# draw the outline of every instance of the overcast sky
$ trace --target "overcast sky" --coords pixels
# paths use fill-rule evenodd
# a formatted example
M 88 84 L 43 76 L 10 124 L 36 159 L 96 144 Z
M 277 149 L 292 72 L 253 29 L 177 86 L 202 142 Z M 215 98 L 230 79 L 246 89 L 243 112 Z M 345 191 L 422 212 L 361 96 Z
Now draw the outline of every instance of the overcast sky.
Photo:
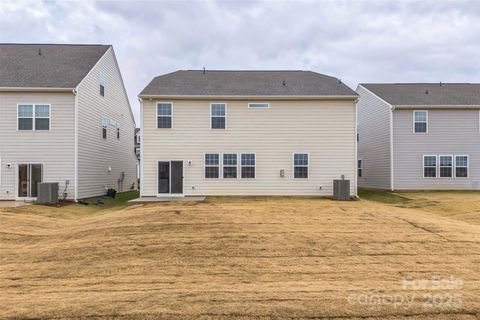
M 109 2 L 84 0 L 75 2 L 0 0 L 0 42 L 41 43 L 90 43 L 113 44 L 137 121 L 139 117 L 138 94 L 154 76 L 182 69 L 296 69 L 311 70 L 340 78 L 354 89 L 359 82 L 480 82 L 480 0 L 462 1 L 272 1 L 147 1 L 123 1 Z

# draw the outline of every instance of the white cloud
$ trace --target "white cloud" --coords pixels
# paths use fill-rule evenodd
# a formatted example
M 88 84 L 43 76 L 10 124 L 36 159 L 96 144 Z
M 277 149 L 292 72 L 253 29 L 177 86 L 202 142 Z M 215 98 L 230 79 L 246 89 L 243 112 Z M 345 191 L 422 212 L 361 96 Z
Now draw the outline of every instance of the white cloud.
M 99 43 L 112 44 L 116 52 L 135 115 L 139 116 L 137 95 L 154 76 L 179 69 L 199 68 L 216 69 L 307 69 L 339 77 L 354 88 L 358 82 L 480 82 L 480 3 L 476 1 L 318 1 L 246 2 L 186 1 L 132 1 L 98 2 L 89 0 L 76 2 L 0 1 L 0 42 L 67 43 Z

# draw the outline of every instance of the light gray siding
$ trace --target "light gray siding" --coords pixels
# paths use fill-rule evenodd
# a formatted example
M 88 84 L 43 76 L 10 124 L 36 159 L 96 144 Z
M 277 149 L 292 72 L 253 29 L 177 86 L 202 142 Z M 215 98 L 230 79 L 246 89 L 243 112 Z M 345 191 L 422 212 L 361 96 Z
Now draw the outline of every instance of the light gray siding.
M 112 48 L 111 47 L 86 77 L 79 86 L 77 91 L 78 115 L 78 198 L 84 198 L 104 194 L 106 188 L 113 188 L 122 191 L 128 191 L 133 183 L 136 183 L 136 157 L 134 153 L 134 131 L 135 125 L 123 84 L 120 71 Z M 102 139 L 102 116 L 118 122 L 120 126 L 120 139 L 117 140 L 115 126 L 109 125 L 107 129 L 107 139 Z M 101 72 L 106 78 L 105 97 L 101 96 L 99 90 Z M 118 182 L 123 172 L 125 176 L 122 184 Z
M 359 138 L 358 147 L 358 159 L 362 159 L 363 169 L 363 176 L 358 178 L 359 187 L 363 187 L 385 189 L 390 189 L 391 165 L 391 154 L 390 143 L 391 139 L 390 124 L 391 106 L 363 87 L 359 85 L 357 92 L 360 96 L 357 106 L 357 118 Z
M 407 189 L 480 189 L 480 146 L 479 109 L 428 109 L 428 133 L 413 133 L 413 110 L 403 110 L 397 109 L 393 112 L 394 152 L 394 189 L 398 190 Z M 423 178 L 423 155 L 468 155 L 470 164 L 469 178 Z
M 343 175 L 351 181 L 351 195 L 356 194 L 355 168 L 355 104 L 353 100 L 316 101 L 284 100 L 267 101 L 271 104 L 269 109 L 248 109 L 248 100 L 236 100 L 224 101 L 227 105 L 227 130 L 210 130 L 210 103 L 215 101 L 203 100 L 167 100 L 173 102 L 173 129 L 156 129 L 156 101 L 145 99 L 142 108 L 142 134 L 143 196 L 157 196 L 157 161 L 184 160 L 184 195 L 317 195 L 321 196 L 332 195 L 333 180 L 338 179 Z M 204 179 L 204 153 L 256 153 L 256 179 Z M 309 179 L 293 179 L 293 153 L 310 153 Z M 285 169 L 285 177 L 280 177 L 280 169 Z
M 60 192 L 64 191 L 66 179 L 71 181 L 67 189 L 68 198 L 73 199 L 74 191 L 74 93 L 55 93 L 1 92 L 0 97 L 0 200 L 15 200 L 17 183 L 17 164 L 36 163 L 43 164 L 43 181 L 48 182 L 60 182 Z M 51 116 L 50 131 L 17 131 L 17 104 L 51 104 Z M 11 168 L 7 168 L 8 163 L 12 164 Z

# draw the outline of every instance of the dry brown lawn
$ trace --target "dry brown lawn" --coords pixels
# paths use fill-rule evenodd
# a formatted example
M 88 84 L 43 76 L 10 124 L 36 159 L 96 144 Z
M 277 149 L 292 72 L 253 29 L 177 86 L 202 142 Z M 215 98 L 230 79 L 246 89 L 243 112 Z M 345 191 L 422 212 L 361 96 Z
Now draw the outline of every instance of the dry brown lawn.
M 409 201 L 387 204 L 368 200 L 345 202 L 307 198 L 210 198 L 205 202 L 137 205 L 126 208 L 104 210 L 78 205 L 61 208 L 33 206 L 0 210 L 0 319 L 61 319 L 68 318 L 103 319 L 336 319 L 480 319 L 480 193 L 418 193 L 402 195 Z M 410 282 L 403 288 L 403 277 L 416 281 L 417 288 Z

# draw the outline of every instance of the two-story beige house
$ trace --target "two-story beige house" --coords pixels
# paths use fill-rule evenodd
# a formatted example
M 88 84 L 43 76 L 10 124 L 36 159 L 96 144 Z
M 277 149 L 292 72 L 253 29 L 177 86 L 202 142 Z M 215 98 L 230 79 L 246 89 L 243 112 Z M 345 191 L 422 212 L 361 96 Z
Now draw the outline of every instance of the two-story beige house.
M 104 194 L 108 188 L 124 191 L 130 190 L 136 180 L 136 162 L 133 137 L 135 123 L 112 45 L 0 44 L 0 200 L 36 199 L 38 182 L 59 182 L 60 197 L 74 200 Z
M 436 190 L 441 189 L 480 190 L 480 84 L 456 83 L 398 83 L 396 84 L 360 84 L 357 89 L 360 98 L 358 104 L 358 184 L 362 187 L 396 190 Z
M 291 195 L 330 196 L 333 192 L 333 180 L 344 178 L 351 181 L 351 195 L 356 195 L 356 105 L 357 94 L 336 78 L 308 71 L 179 71 L 154 78 L 140 94 L 141 104 L 141 196 L 241 195 Z

